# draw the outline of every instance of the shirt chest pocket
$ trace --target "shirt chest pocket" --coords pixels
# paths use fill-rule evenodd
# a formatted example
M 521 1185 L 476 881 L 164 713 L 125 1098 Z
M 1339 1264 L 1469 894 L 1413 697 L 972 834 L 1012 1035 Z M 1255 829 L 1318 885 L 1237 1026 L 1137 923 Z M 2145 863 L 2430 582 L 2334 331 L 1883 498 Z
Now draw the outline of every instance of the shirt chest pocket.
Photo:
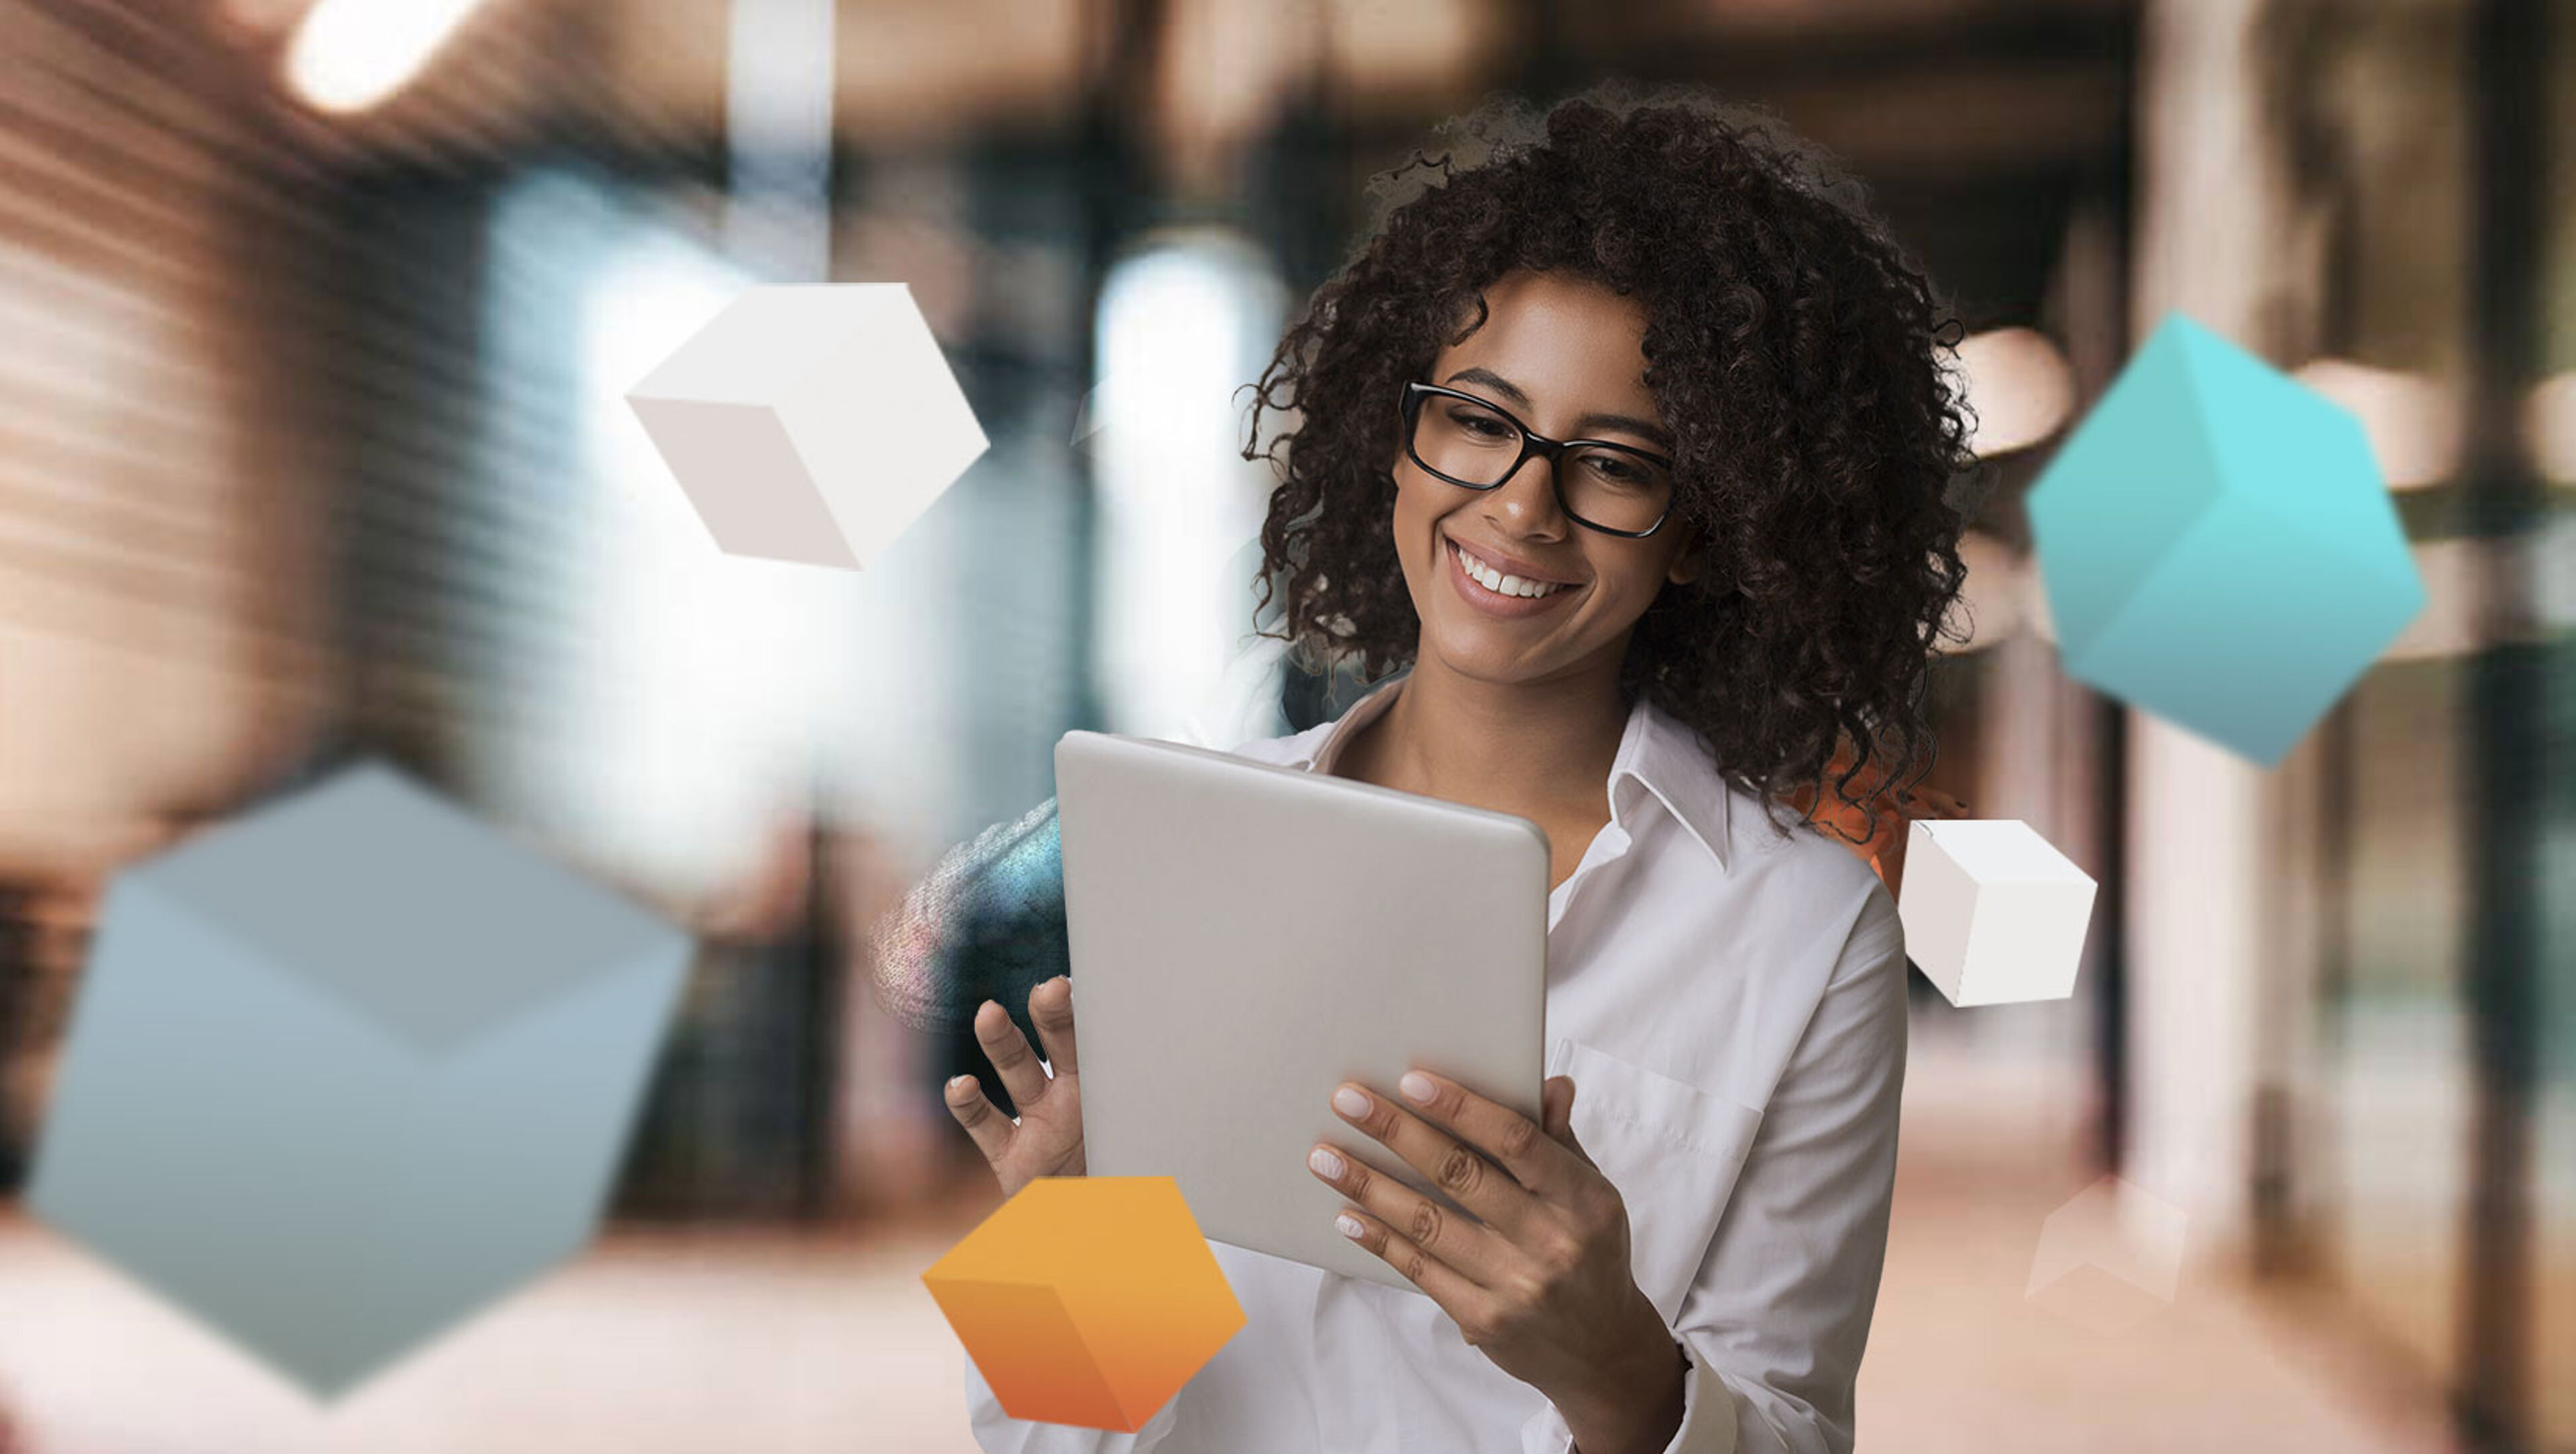
M 1630 1224 L 1633 1272 L 1639 1286 L 1669 1325 L 1678 1321 L 1680 1304 L 1692 1283 L 1758 1132 L 1762 1113 L 1565 1037 L 1551 1043 L 1545 1074 L 1571 1076 L 1577 1088 L 1571 1122 L 1576 1137 L 1621 1194 Z

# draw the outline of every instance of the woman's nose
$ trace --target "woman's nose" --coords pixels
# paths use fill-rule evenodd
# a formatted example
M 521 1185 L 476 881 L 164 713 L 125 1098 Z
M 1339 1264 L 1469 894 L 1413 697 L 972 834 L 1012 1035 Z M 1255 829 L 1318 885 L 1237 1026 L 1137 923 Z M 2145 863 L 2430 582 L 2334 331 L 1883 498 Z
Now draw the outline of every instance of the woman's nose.
M 1556 494 L 1553 463 L 1543 456 L 1533 455 L 1506 482 L 1487 493 L 1488 513 L 1499 523 L 1507 522 L 1525 531 L 1563 523 Z

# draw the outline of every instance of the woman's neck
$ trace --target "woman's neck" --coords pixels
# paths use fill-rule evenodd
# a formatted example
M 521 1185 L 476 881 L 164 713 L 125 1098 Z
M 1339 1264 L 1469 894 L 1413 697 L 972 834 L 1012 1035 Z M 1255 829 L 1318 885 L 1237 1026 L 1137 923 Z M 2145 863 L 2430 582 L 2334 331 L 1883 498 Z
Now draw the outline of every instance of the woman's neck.
M 1544 682 L 1497 684 L 1465 678 L 1428 659 L 1417 665 L 1385 712 L 1346 751 L 1347 775 L 1410 792 L 1535 817 L 1589 813 L 1604 804 L 1604 784 L 1624 733 L 1628 710 L 1620 698 L 1614 655 L 1608 671 L 1591 670 Z

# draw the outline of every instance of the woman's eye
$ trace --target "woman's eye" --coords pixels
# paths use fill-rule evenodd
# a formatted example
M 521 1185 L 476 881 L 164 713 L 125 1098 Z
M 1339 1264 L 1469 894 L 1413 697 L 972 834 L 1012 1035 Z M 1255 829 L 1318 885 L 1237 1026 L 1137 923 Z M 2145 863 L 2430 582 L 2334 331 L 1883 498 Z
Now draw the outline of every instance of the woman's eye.
M 1498 438 L 1506 436 L 1512 432 L 1508 426 L 1489 417 L 1474 415 L 1456 416 L 1457 422 L 1470 433 L 1489 438 Z
M 1594 455 L 1586 458 L 1586 466 L 1605 482 L 1625 486 L 1642 486 L 1653 482 L 1648 472 L 1639 464 L 1610 455 Z

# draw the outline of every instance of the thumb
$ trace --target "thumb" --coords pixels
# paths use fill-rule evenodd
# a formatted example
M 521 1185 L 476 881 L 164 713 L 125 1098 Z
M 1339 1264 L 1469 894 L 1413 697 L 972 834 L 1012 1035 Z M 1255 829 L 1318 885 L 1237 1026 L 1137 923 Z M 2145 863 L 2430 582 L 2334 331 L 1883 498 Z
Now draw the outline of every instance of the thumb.
M 1577 1087 L 1571 1077 L 1558 1076 L 1545 1079 L 1542 1088 L 1542 1128 L 1548 1136 L 1574 1151 L 1586 1161 L 1590 1161 L 1576 1137 L 1571 1124 L 1571 1113 Z

